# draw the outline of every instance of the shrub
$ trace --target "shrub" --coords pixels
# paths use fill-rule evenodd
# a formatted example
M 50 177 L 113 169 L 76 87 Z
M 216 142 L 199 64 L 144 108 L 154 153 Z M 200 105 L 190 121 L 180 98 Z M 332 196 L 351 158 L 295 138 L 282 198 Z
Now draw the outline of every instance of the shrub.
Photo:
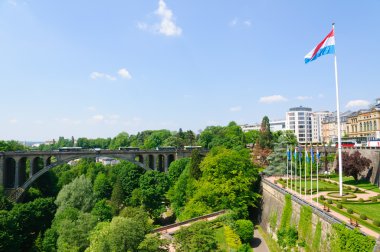
M 353 192 L 355 193 L 359 191 L 358 187 L 357 189 L 356 187 Z
M 361 203 L 365 202 L 364 201 L 364 199 L 363 198 L 359 198 L 358 202 L 359 201 Z
M 247 243 L 252 239 L 254 230 L 254 226 L 252 222 L 249 220 L 248 220 L 241 219 L 236 221 L 237 227 L 236 233 L 238 234 L 243 243 Z
M 371 197 L 371 201 L 373 202 L 377 202 L 377 197 L 375 196 L 373 197 Z
M 347 198 L 342 198 L 341 201 L 343 202 L 347 202 Z
M 328 204 L 332 204 L 333 203 L 332 199 L 328 199 L 327 202 Z
M 321 195 L 320 198 L 320 200 L 325 200 L 325 199 L 324 195 Z
M 368 217 L 364 214 L 361 214 L 360 217 L 361 219 L 366 220 L 367 218 Z
M 347 211 L 349 214 L 353 214 L 353 210 L 350 208 L 348 208 Z
M 337 206 L 338 209 L 342 209 L 342 204 L 340 203 L 338 203 Z
M 380 227 L 380 221 L 378 220 L 374 220 L 373 222 L 373 226 L 374 225 L 378 227 Z
M 380 194 L 379 195 L 378 193 L 377 198 L 380 199 Z

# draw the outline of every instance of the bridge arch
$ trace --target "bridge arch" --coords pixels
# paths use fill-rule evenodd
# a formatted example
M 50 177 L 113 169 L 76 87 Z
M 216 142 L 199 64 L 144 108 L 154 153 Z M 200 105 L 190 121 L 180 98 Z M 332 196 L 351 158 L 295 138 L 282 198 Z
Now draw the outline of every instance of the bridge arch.
M 169 154 L 167 157 L 167 167 L 168 169 L 170 165 L 174 160 L 175 162 L 175 155 L 173 154 Z
M 4 176 L 3 183 L 5 188 L 13 188 L 15 185 L 15 179 L 16 163 L 15 159 L 9 157 L 5 159 Z

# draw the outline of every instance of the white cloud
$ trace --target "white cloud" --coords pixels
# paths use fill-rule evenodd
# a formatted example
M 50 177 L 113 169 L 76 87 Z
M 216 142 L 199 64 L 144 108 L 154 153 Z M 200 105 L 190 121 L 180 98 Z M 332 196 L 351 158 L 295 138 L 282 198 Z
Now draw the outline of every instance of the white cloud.
M 13 6 L 16 7 L 18 4 L 16 0 L 8 0 L 8 3 Z
M 11 124 L 15 124 L 19 122 L 18 119 L 12 118 L 11 119 L 10 118 L 8 122 Z
M 261 97 L 259 100 L 260 103 L 271 104 L 269 103 L 284 102 L 288 100 L 284 97 L 280 95 L 271 95 L 273 96 L 269 96 Z
M 325 97 L 323 93 L 319 93 L 318 96 L 318 98 L 323 99 Z
M 228 109 L 230 110 L 228 111 L 233 112 L 238 112 L 242 110 L 241 106 L 235 106 Z
M 118 73 L 119 76 L 125 79 L 132 79 L 132 77 L 128 70 L 124 68 L 123 68 L 119 70 Z
M 237 25 L 238 24 L 238 20 L 235 16 L 235 18 L 229 22 L 229 26 L 233 27 Z
M 359 107 L 364 107 L 369 106 L 370 102 L 365 100 L 351 100 L 353 101 L 349 101 L 346 106 L 346 108 Z
M 158 23 L 151 25 L 147 24 L 143 22 L 138 22 L 137 25 L 138 28 L 145 31 L 151 31 L 156 32 L 162 34 L 166 36 L 180 36 L 182 33 L 182 29 L 178 26 L 176 24 L 174 20 L 173 13 L 167 6 L 164 0 L 159 0 L 158 5 L 158 9 L 154 12 L 156 16 L 158 16 L 160 20 L 159 23 Z
M 99 79 L 105 78 L 106 79 L 111 81 L 115 81 L 116 79 L 117 78 L 108 74 L 103 73 L 94 71 L 90 74 L 90 78 L 94 80 Z
M 248 27 L 250 27 L 252 24 L 250 20 L 246 20 L 242 22 L 244 23 L 243 24 Z
M 236 27 L 240 26 L 251 27 L 252 23 L 251 20 L 248 19 L 244 20 L 240 20 L 240 19 L 236 17 L 230 21 L 229 24 L 230 27 Z
M 96 107 L 94 106 L 89 106 L 85 109 L 92 112 L 96 111 Z
M 81 123 L 81 121 L 80 120 L 76 120 L 65 117 L 61 118 L 58 118 L 55 120 L 61 124 L 74 125 L 82 124 Z
M 159 0 L 159 6 L 157 10 L 155 12 L 161 19 L 158 29 L 159 33 L 163 34 L 167 36 L 180 36 L 182 33 L 182 29 L 175 24 L 173 19 L 173 15 L 172 11 L 168 8 L 167 8 L 166 4 L 163 0 Z
M 297 96 L 296 99 L 299 100 L 309 100 L 313 98 L 310 96 Z
M 96 114 L 98 115 L 94 115 L 92 118 L 94 121 L 99 122 L 103 121 L 104 120 L 104 116 L 100 114 Z

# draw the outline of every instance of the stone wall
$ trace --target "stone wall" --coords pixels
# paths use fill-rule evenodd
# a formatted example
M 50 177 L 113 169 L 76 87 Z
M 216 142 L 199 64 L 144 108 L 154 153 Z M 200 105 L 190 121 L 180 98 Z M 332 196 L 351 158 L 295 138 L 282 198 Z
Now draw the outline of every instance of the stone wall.
M 260 224 L 265 231 L 269 233 L 272 233 L 275 238 L 276 234 L 272 232 L 270 225 L 270 217 L 273 213 L 277 213 L 277 228 L 280 224 L 281 218 L 285 202 L 285 191 L 280 188 L 275 188 L 269 184 L 271 182 L 262 181 L 262 204 L 260 220 Z M 318 221 L 321 221 L 322 232 L 321 239 L 321 247 L 320 245 L 322 251 L 328 251 L 329 245 L 329 237 L 331 233 L 332 223 L 339 223 L 339 220 L 334 219 L 328 216 L 329 215 L 324 216 L 324 213 L 320 213 L 321 211 L 313 208 L 312 221 L 312 234 L 314 234 L 316 225 L 317 225 Z M 309 205 L 301 199 L 292 196 L 292 213 L 291 224 L 297 226 L 298 226 L 299 218 L 302 205 Z

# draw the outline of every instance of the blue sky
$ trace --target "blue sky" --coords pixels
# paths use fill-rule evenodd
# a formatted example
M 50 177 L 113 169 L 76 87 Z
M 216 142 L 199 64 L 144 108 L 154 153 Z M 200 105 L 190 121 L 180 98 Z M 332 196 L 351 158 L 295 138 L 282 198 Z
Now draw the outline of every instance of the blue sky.
M 133 134 L 146 129 L 190 129 L 197 132 L 209 125 L 224 125 L 233 120 L 240 124 L 259 122 L 265 114 L 271 119 L 282 119 L 290 107 L 302 105 L 312 107 L 314 111 L 335 109 L 334 61 L 332 55 L 324 56 L 305 66 L 303 57 L 326 36 L 331 29 L 331 23 L 335 21 L 336 47 L 340 88 L 341 110 L 366 108 L 379 96 L 379 85 L 380 5 L 380 1 L 319 1 L 317 6 L 306 1 L 239 0 L 235 1 L 199 0 L 184 1 L 160 0 L 130 1 L 126 0 L 98 1 L 0 0 L 0 78 L 1 96 L 0 139 L 33 140 L 45 140 L 60 137 L 112 137 L 122 131 Z

